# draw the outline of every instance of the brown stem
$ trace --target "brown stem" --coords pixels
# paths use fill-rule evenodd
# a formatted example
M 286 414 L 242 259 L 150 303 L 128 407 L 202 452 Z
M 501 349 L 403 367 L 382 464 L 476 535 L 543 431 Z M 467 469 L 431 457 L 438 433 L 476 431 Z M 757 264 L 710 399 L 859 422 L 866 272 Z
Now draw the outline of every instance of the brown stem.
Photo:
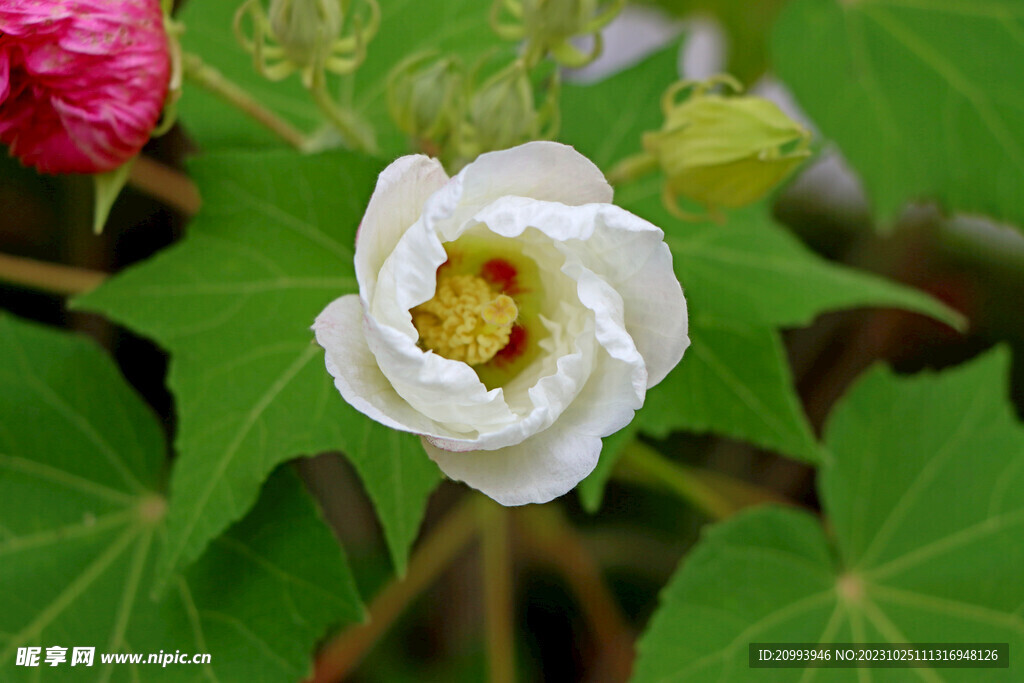
M 305 147 L 306 139 L 302 132 L 264 106 L 243 89 L 223 76 L 217 69 L 204 63 L 196 54 L 184 54 L 183 59 L 184 76 L 188 79 L 224 100 L 265 127 L 294 148 L 301 150 Z
M 481 538 L 487 656 L 491 683 L 515 683 L 516 677 L 514 639 L 513 580 L 513 569 L 509 541 L 509 510 L 480 495 L 479 499 L 482 519 Z
M 134 188 L 156 199 L 188 216 L 198 213 L 201 201 L 198 189 L 191 179 L 182 173 L 147 157 L 139 156 L 131 170 L 128 182 Z
M 72 295 L 84 293 L 97 287 L 108 277 L 107 273 L 76 267 L 38 261 L 31 259 L 4 254 L 0 254 L 0 279 L 13 284 L 60 295 Z
M 415 597 L 431 584 L 472 539 L 479 526 L 476 518 L 479 514 L 478 504 L 470 497 L 455 508 L 434 528 L 413 555 L 405 579 L 393 581 L 374 598 L 369 606 L 367 622 L 350 628 L 340 634 L 323 648 L 317 659 L 311 683 L 332 683 L 340 680 L 357 666 L 360 661 Z

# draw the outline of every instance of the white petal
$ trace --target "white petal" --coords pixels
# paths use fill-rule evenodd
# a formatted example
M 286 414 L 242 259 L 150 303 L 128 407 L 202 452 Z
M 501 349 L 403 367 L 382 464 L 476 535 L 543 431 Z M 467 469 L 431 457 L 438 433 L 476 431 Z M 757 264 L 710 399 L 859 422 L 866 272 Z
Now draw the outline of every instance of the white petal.
M 648 260 L 633 276 L 613 284 L 622 298 L 625 311 L 624 321 L 627 329 L 645 362 L 648 374 L 647 383 L 648 388 L 657 384 L 678 364 L 689 345 L 687 308 L 682 289 L 673 272 L 671 252 L 666 244 L 662 244 L 650 256 Z
M 368 301 L 371 314 L 379 322 L 401 331 L 415 340 L 418 334 L 412 324 L 410 309 L 433 298 L 436 289 L 437 269 L 448 257 L 439 238 L 425 221 L 419 220 L 410 227 L 394 246 L 392 252 L 383 263 L 378 274 L 377 289 Z
M 637 349 L 633 340 L 625 327 L 622 297 L 604 280 L 591 271 L 568 261 L 563 270 L 575 276 L 578 282 L 578 291 L 580 302 L 595 313 L 595 338 L 610 358 L 629 367 L 630 383 L 623 390 L 631 389 L 641 405 L 647 388 L 647 372 L 644 360 Z
M 484 154 L 468 165 L 428 201 L 424 210 L 424 219 L 444 241 L 454 240 L 465 228 L 465 224 L 476 212 L 502 197 L 510 196 L 528 197 L 532 200 L 555 202 L 571 206 L 612 202 L 613 192 L 600 170 L 588 159 L 569 146 L 553 142 L 537 141 L 509 149 Z
M 510 195 L 526 197 L 536 200 L 558 202 L 569 205 L 579 205 L 591 203 L 611 203 L 614 192 L 599 168 L 572 147 L 554 142 L 538 141 L 521 145 L 510 149 L 483 154 L 459 173 L 464 179 L 460 204 L 483 206 L 500 197 Z
M 486 431 L 471 439 L 427 437 L 431 444 L 446 451 L 496 450 L 519 443 L 548 428 L 557 421 L 566 409 L 570 407 L 588 382 L 595 363 L 594 323 L 592 315 L 580 306 L 572 307 L 567 304 L 560 322 L 544 321 L 552 335 L 541 343 L 546 350 L 537 368 L 528 368 L 507 387 L 502 389 L 506 396 L 511 392 L 519 406 L 515 421 L 491 431 Z M 523 388 L 520 383 L 530 385 Z
M 479 490 L 503 505 L 518 505 L 547 502 L 568 492 L 590 473 L 596 465 L 601 448 L 600 438 L 566 430 L 560 423 L 514 446 L 490 451 L 450 452 L 438 448 L 425 439 L 423 443 L 428 454 L 446 475 Z
M 558 204 L 511 197 L 498 200 L 473 217 L 498 234 L 508 237 L 519 237 L 527 226 L 536 228 L 553 239 L 558 249 L 567 255 L 573 255 L 586 269 L 606 280 L 621 297 L 625 327 L 648 367 L 647 387 L 655 385 L 678 363 L 688 345 L 686 301 L 672 268 L 672 259 L 661 230 L 643 219 L 612 205 L 590 205 L 572 208 Z
M 634 380 L 635 369 L 632 365 L 612 358 L 608 354 L 603 354 L 589 380 L 577 398 L 561 416 L 557 425 L 576 432 L 598 437 L 608 436 L 627 426 L 632 420 L 643 403 L 645 394 L 635 391 Z
M 368 299 L 372 296 L 377 280 L 377 274 L 385 260 L 404 233 L 420 216 L 427 198 L 449 180 L 439 161 L 420 155 L 400 157 L 381 172 L 357 233 L 356 244 L 355 269 L 362 296 Z
M 417 346 L 415 339 L 389 326 L 380 324 L 370 315 L 364 318 L 364 329 L 368 346 L 384 376 L 390 381 L 396 392 L 418 411 L 454 432 L 460 432 L 463 438 L 475 439 L 480 432 L 492 431 L 513 423 L 516 418 L 505 403 L 501 389 L 487 390 L 473 369 L 467 364 L 445 358 L 431 351 L 424 351 Z
M 586 250 L 597 263 L 601 263 L 606 256 L 609 260 L 608 265 L 618 277 L 620 268 L 632 273 L 641 266 L 633 261 L 638 252 L 646 253 L 663 241 L 664 234 L 659 228 L 613 205 L 592 203 L 578 206 L 567 206 L 559 202 L 541 201 L 520 197 L 505 197 L 496 200 L 479 210 L 473 217 L 474 222 L 486 224 L 490 230 L 502 236 L 513 238 L 520 236 L 526 228 L 534 227 L 560 244 L 575 239 L 595 243 Z
M 359 296 L 353 294 L 336 299 L 317 317 L 313 326 L 317 341 L 325 350 L 326 367 L 335 380 L 335 385 L 345 400 L 362 413 L 385 425 L 396 429 L 418 433 L 449 434 L 439 430 L 437 425 L 399 396 L 390 382 L 381 372 L 374 357 L 368 348 L 363 330 L 363 309 Z

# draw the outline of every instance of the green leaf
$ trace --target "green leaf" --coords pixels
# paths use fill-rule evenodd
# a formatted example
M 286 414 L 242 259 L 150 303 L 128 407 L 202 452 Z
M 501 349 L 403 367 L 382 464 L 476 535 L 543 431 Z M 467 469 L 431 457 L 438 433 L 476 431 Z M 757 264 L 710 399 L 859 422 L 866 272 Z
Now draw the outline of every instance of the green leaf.
M 964 317 L 928 295 L 908 287 L 853 268 L 830 262 L 811 251 L 772 219 L 770 204 L 764 202 L 729 213 L 725 224 L 685 222 L 671 216 L 663 206 L 651 181 L 625 187 L 617 199 L 624 207 L 662 227 L 673 254 L 675 271 L 683 285 L 690 306 L 697 315 L 725 323 L 739 321 L 752 324 L 788 327 L 808 325 L 817 315 L 827 311 L 869 306 L 898 308 L 927 315 L 957 328 L 964 327 Z
M 376 161 L 341 152 L 302 157 L 283 151 L 207 156 L 193 165 L 194 176 L 205 201 L 185 240 L 76 301 L 76 306 L 97 310 L 157 341 L 173 355 L 168 381 L 175 396 L 179 419 L 176 449 L 179 455 L 172 474 L 167 546 L 159 569 L 162 580 L 195 560 L 211 540 L 250 508 L 264 479 L 277 464 L 292 457 L 339 449 L 349 452 L 378 511 L 396 568 L 402 572 L 428 497 L 440 476 L 412 435 L 395 435 L 349 408 L 335 390 L 309 328 L 316 315 L 334 298 L 356 290 L 353 266 L 354 233 L 379 167 Z
M 921 198 L 938 199 L 950 209 L 985 213 L 1024 225 L 1024 199 L 1019 180 L 1024 170 L 1024 97 L 1017 86 L 1024 59 L 1024 6 L 1017 0 L 862 0 L 856 3 L 833 0 L 795 0 L 783 11 L 773 36 L 777 70 L 826 137 L 833 139 L 860 174 L 879 211 L 891 216 L 905 201 Z M 985 46 L 976 50 L 950 50 L 955 45 Z
M 1024 551 L 1024 430 L 1006 401 L 1008 354 L 999 350 L 965 366 L 936 375 L 900 378 L 883 369 L 872 370 L 842 401 L 829 421 L 826 440 L 830 453 L 821 470 L 820 494 L 834 539 L 809 513 L 765 507 L 712 527 L 666 588 L 659 609 L 640 645 L 634 681 L 691 680 L 748 681 L 747 646 L 752 642 L 1009 642 L 1011 652 L 1024 648 L 1024 583 L 1019 580 Z M 946 669 L 940 679 L 920 669 L 923 680 L 978 680 L 978 672 Z M 854 681 L 865 672 L 821 669 L 816 680 Z M 804 680 L 806 670 L 776 669 L 771 680 Z M 874 670 L 871 679 L 906 680 L 906 675 Z
M 662 93 L 679 78 L 677 64 L 679 43 L 674 44 L 656 52 L 636 65 L 593 84 L 566 84 L 562 86 L 560 141 L 571 145 L 607 172 L 616 161 L 641 152 L 641 136 L 644 131 L 661 129 L 663 118 L 660 103 Z
M 672 250 L 676 272 L 684 284 L 694 307 L 707 317 L 722 321 L 742 320 L 750 323 L 786 327 L 807 325 L 821 312 L 864 306 L 899 308 L 924 314 L 961 329 L 965 322 L 962 316 L 926 294 L 862 271 L 826 261 L 809 250 L 794 237 L 774 224 L 766 206 L 758 205 L 743 212 L 732 215 L 727 225 L 699 224 L 672 231 L 666 238 Z
M 777 452 L 811 462 L 818 462 L 818 447 L 794 389 L 779 333 L 770 328 L 737 323 L 732 325 L 696 317 L 691 320 L 691 345 L 679 367 L 654 389 L 639 418 L 641 430 L 658 437 L 667 436 L 674 428 L 700 433 L 711 432 L 746 441 Z
M 737 323 L 729 325 L 695 316 L 691 321 L 691 344 L 679 366 L 660 384 L 649 391 L 643 408 L 629 427 L 609 439 L 594 472 L 580 484 L 581 503 L 591 513 L 599 508 L 604 488 L 620 454 L 618 448 L 640 431 L 661 438 L 676 430 L 717 434 L 749 442 L 770 450 L 813 463 L 819 461 L 819 448 L 795 391 L 779 334 L 769 327 Z
M 234 680 L 291 682 L 309 674 L 312 649 L 328 625 L 363 618 L 361 601 L 340 548 L 296 477 L 285 470 L 272 478 L 254 512 L 216 541 L 206 555 L 174 583 L 173 589 L 159 601 L 151 593 L 156 551 L 164 539 L 162 476 L 165 447 L 158 422 L 122 379 L 109 359 L 89 342 L 0 316 L 0 452 L 0 651 L 0 679 L 9 680 L 38 677 L 41 670 L 14 666 L 18 647 L 42 647 L 68 647 L 66 664 L 46 668 L 44 679 L 107 680 Z M 101 664 L 100 653 L 159 653 L 210 653 L 208 666 Z M 72 647 L 95 647 L 94 668 L 70 667 Z

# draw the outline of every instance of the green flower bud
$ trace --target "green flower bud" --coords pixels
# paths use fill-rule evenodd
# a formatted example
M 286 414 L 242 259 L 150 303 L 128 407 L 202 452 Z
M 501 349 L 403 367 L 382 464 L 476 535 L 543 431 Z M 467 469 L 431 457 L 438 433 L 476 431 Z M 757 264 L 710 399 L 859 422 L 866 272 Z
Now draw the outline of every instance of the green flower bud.
M 322 81 L 324 73 L 351 74 L 365 58 L 367 44 L 379 28 L 380 12 L 377 0 L 361 0 L 359 12 L 351 12 L 351 0 L 270 0 L 269 11 L 264 11 L 263 0 L 245 0 L 235 13 L 234 30 L 237 40 L 253 57 L 255 68 L 269 80 L 281 80 L 296 71 L 300 72 L 304 85 L 309 88 Z M 247 31 L 246 22 L 251 30 Z
M 525 64 L 518 60 L 489 79 L 473 94 L 469 104 L 469 136 L 477 154 L 488 151 L 504 149 L 532 140 L 551 136 L 557 126 L 557 80 L 549 92 L 544 105 L 540 109 L 536 109 L 532 85 Z
M 600 29 L 612 20 L 624 6 L 626 0 L 613 0 L 602 9 L 599 0 L 494 0 L 491 17 L 492 28 L 503 38 L 515 40 L 526 39 L 528 43 L 527 60 L 533 63 L 546 53 L 550 53 L 556 60 L 566 66 L 580 67 L 594 60 L 601 51 Z M 594 47 L 589 53 L 581 51 L 570 43 L 573 37 L 594 34 Z M 502 24 L 500 18 L 503 10 L 507 12 L 518 21 L 511 24 Z
M 461 64 L 457 59 L 449 57 L 437 57 L 431 53 L 411 56 L 395 67 L 390 74 L 387 85 L 389 109 L 392 117 L 399 129 L 418 140 L 438 143 L 454 129 L 463 113 L 465 96 L 465 78 Z
M 283 49 L 285 57 L 294 64 L 300 66 L 312 65 L 324 60 L 333 42 L 340 34 L 343 21 L 342 7 L 339 0 L 271 0 L 268 13 L 271 32 Z
M 722 83 L 738 92 L 742 87 L 731 77 L 721 76 L 702 83 L 680 82 L 671 87 L 662 99 L 666 122 L 660 131 L 644 133 L 643 147 L 657 159 L 666 176 L 664 194 L 668 207 L 681 215 L 677 199 L 680 194 L 713 209 L 720 207 L 734 208 L 755 202 L 780 183 L 809 156 L 810 133 L 780 110 L 774 103 L 760 97 L 709 93 L 710 88 Z

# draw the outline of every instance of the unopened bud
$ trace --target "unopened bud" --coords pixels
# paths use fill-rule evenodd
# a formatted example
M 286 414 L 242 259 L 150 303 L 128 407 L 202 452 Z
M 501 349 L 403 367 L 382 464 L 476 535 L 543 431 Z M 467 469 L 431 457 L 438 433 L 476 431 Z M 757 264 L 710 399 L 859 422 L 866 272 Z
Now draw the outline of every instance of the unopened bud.
M 325 58 L 326 53 L 330 51 L 333 41 L 340 35 L 343 19 L 342 9 L 339 0 L 271 0 L 269 7 L 268 16 L 272 33 L 279 43 L 287 59 L 298 66 L 312 65 Z
M 492 26 L 500 36 L 508 39 L 527 40 L 529 46 L 528 54 L 541 56 L 547 52 L 565 66 L 578 67 L 585 65 L 597 57 L 601 49 L 600 30 L 616 16 L 624 5 L 625 0 L 613 0 L 601 8 L 600 0 L 495 0 L 492 10 Z M 590 52 L 582 52 L 571 43 L 572 37 L 594 35 L 594 46 Z M 504 25 L 500 20 L 502 10 L 507 10 L 518 22 Z
M 236 38 L 253 57 L 256 69 L 269 80 L 280 80 L 299 70 L 306 88 L 322 81 L 323 74 L 328 71 L 338 74 L 351 74 L 365 58 L 367 44 L 374 36 L 379 26 L 380 12 L 377 0 L 361 0 L 364 11 L 353 16 L 351 0 L 270 0 L 269 11 L 265 11 L 261 0 L 245 0 L 235 13 L 234 26 Z M 246 29 L 246 18 L 251 28 L 251 35 Z
M 666 92 L 663 101 L 665 121 L 662 130 L 644 134 L 643 145 L 648 152 L 656 157 L 666 176 L 665 195 L 669 207 L 679 213 L 677 199 L 680 195 L 696 201 L 710 208 L 743 206 L 759 199 L 780 183 L 809 156 L 810 133 L 768 100 L 752 96 L 728 96 L 708 91 L 719 83 L 738 91 L 742 88 L 732 77 L 720 76 L 703 83 L 685 82 L 677 83 Z
M 508 148 L 532 139 L 541 139 L 552 136 L 557 126 L 557 80 L 553 80 L 543 106 L 538 109 L 535 105 L 533 87 L 523 62 L 517 61 L 487 80 L 470 100 L 469 109 L 470 136 L 477 153 Z
M 401 63 L 392 71 L 388 81 L 388 102 L 391 115 L 399 129 L 416 139 L 423 141 L 439 142 L 453 130 L 464 110 L 464 90 L 465 78 L 461 64 L 457 59 L 449 57 L 437 57 L 430 53 L 414 56 Z

